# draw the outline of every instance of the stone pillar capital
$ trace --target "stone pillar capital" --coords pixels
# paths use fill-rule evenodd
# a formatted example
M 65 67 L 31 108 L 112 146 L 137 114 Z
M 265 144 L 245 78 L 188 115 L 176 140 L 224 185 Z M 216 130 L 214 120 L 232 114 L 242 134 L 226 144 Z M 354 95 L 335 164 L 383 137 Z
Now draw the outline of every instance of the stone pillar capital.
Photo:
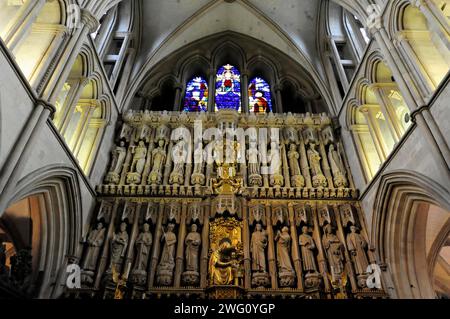
M 37 100 L 36 101 L 36 106 L 42 106 L 44 109 L 49 110 L 51 115 L 55 113 L 56 111 L 56 107 L 48 102 L 44 100 L 40 99 L 39 99 Z
M 81 21 L 83 25 L 86 25 L 89 30 L 90 34 L 91 33 L 95 32 L 98 28 L 100 24 L 99 20 L 89 11 L 85 9 L 81 9 Z
M 280 83 L 276 83 L 273 87 L 273 88 L 275 92 L 280 91 L 282 91 L 283 87 L 284 86 Z

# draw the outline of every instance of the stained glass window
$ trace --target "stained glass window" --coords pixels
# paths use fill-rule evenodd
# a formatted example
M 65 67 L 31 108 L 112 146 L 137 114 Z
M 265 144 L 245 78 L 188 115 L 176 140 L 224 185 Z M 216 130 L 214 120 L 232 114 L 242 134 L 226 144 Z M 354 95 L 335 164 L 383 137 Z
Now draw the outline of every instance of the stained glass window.
M 222 109 L 233 109 L 241 112 L 241 96 L 240 77 L 240 73 L 237 68 L 231 65 L 227 64 L 220 68 L 219 68 L 216 79 L 216 90 L 215 101 L 216 111 Z
M 272 105 L 270 85 L 262 78 L 257 77 L 250 81 L 248 90 L 249 92 L 249 111 L 256 113 L 264 113 L 272 111 Z
M 186 92 L 184 102 L 184 106 L 183 110 L 186 112 L 206 112 L 208 103 L 208 88 L 206 80 L 201 77 L 196 77 L 189 81 L 186 87 Z

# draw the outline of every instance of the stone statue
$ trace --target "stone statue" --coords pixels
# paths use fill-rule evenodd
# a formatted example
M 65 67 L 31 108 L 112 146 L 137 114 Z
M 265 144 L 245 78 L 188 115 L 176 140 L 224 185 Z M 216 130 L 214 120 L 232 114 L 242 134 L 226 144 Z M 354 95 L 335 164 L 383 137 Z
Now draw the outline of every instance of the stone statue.
M 153 239 L 152 235 L 150 231 L 150 226 L 148 223 L 144 223 L 142 232 L 138 236 L 135 243 L 136 255 L 134 270 L 134 272 L 146 272 L 149 255 Z
M 278 231 L 275 240 L 277 243 L 277 257 L 278 271 L 279 283 L 280 287 L 289 287 L 293 286 L 295 279 L 295 274 L 293 266 L 292 266 L 290 254 L 291 250 L 291 238 L 289 232 L 289 228 L 286 226 L 284 226 L 281 231 L 282 232 Z
M 107 175 L 106 174 L 105 182 L 111 184 L 118 184 L 120 180 L 120 175 L 124 161 L 126 156 L 126 151 L 125 144 L 122 140 L 119 145 L 115 147 L 113 151 L 111 153 L 111 163 L 109 171 Z
M 209 263 L 210 285 L 229 285 L 233 284 L 234 276 L 234 271 L 237 267 L 237 261 L 233 257 L 233 253 L 236 249 L 232 247 L 232 243 L 229 238 L 225 238 L 220 241 L 218 249 L 212 253 L 210 258 Z
M 175 227 L 175 225 L 171 223 L 169 223 L 167 227 L 167 232 L 164 232 L 161 238 L 161 242 L 163 242 L 163 248 L 160 262 L 159 266 L 161 267 L 165 267 L 172 268 L 175 266 L 175 245 L 177 241 L 176 235 L 173 231 Z
M 304 179 L 301 173 L 299 162 L 300 155 L 297 151 L 297 145 L 295 144 L 291 144 L 290 147 L 290 151 L 288 152 L 289 168 L 290 166 L 291 178 L 292 186 L 297 187 L 304 187 L 305 183 Z
M 110 270 L 114 265 L 116 271 L 120 271 L 120 266 L 122 259 L 125 255 L 127 246 L 128 244 L 129 236 L 127 232 L 127 225 L 125 222 L 121 222 L 119 232 L 114 235 L 111 242 L 111 257 Z
M 197 232 L 198 228 L 196 224 L 191 224 L 191 232 L 186 236 L 185 241 L 186 248 L 185 252 L 186 264 L 186 271 L 190 271 L 197 272 L 199 271 L 199 251 L 201 243 L 201 235 Z
M 325 187 L 327 186 L 327 182 L 322 170 L 321 165 L 321 157 L 319 153 L 315 148 L 315 144 L 311 143 L 307 153 L 311 170 L 311 171 L 313 178 L 313 186 L 316 187 Z
M 174 148 L 173 153 L 174 167 L 172 172 L 170 175 L 169 183 L 172 184 L 176 184 L 178 185 L 183 184 L 184 178 L 184 166 L 186 162 L 186 152 L 184 148 L 185 144 L 185 143 L 182 139 Z
M 195 151 L 194 152 L 194 164 L 193 175 L 196 174 L 203 174 L 203 171 L 204 163 L 206 160 L 206 151 L 203 150 L 203 146 L 201 142 L 199 142 L 196 147 Z
M 252 235 L 251 240 L 251 246 L 250 248 L 252 256 L 252 270 L 255 272 L 265 272 L 267 271 L 266 267 L 266 263 L 265 250 L 268 244 L 268 240 L 266 231 L 262 227 L 262 225 L 258 223 L 256 226 L 255 230 Z
M 251 142 L 250 145 L 249 149 L 247 152 L 248 167 L 248 171 L 249 175 L 259 175 L 260 173 L 259 158 L 259 152 L 256 146 L 256 142 Z
M 352 233 L 348 234 L 346 240 L 348 249 L 351 253 L 355 268 L 356 274 L 359 275 L 366 274 L 369 264 L 366 253 L 367 243 L 363 237 L 363 236 L 357 233 L 357 227 L 352 225 L 350 228 L 351 232 Z
M 333 144 L 331 144 L 329 148 L 328 157 L 331 168 L 334 178 L 334 182 L 336 187 L 346 187 L 348 183 L 347 184 L 347 180 L 345 176 L 345 171 L 346 171 L 341 158 L 339 154 L 335 148 Z
M 162 179 L 162 170 L 166 156 L 165 146 L 165 142 L 162 138 L 158 142 L 158 147 L 152 151 L 153 167 L 151 172 L 149 175 L 148 182 L 151 184 L 160 184 Z
M 314 251 L 316 247 L 314 240 L 310 235 L 307 226 L 302 226 L 302 233 L 299 237 L 299 244 L 301 248 L 301 252 L 303 261 L 303 269 L 306 273 L 313 272 L 317 272 L 317 269 L 314 255 Z
M 140 175 L 143 171 L 145 165 L 145 161 L 147 154 L 147 149 L 143 141 L 139 141 L 139 142 L 138 146 L 133 149 L 132 153 L 134 154 L 130 172 L 135 172 Z
M 248 172 L 249 184 L 252 186 L 262 186 L 262 178 L 260 174 L 260 166 L 259 159 L 260 155 L 258 150 L 256 146 L 256 142 L 251 142 L 249 148 L 247 152 L 248 168 Z
M 163 246 L 161 258 L 158 266 L 157 275 L 157 280 L 159 284 L 166 286 L 170 285 L 172 281 L 173 276 L 173 272 L 175 265 L 175 253 L 177 240 L 176 236 L 174 232 L 175 224 L 169 223 L 167 227 L 167 233 L 163 229 L 163 234 L 161 238 L 161 242 L 163 242 Z
M 343 260 L 344 262 L 343 251 L 343 246 L 341 242 L 337 236 L 333 233 L 333 229 L 331 225 L 327 224 L 324 229 L 325 232 L 322 238 L 322 243 L 330 266 L 330 270 L 333 278 L 335 278 L 343 273 L 344 269 Z
M 104 242 L 105 238 L 105 229 L 103 223 L 99 222 L 96 228 L 91 231 L 87 239 L 87 246 L 88 244 L 86 255 L 82 266 L 83 270 L 95 271 L 97 262 L 101 248 Z
M 294 271 L 291 261 L 290 253 L 291 249 L 291 238 L 288 227 L 284 226 L 281 232 L 279 230 L 274 240 L 277 242 L 277 260 L 279 268 L 280 273 L 286 272 L 287 273 L 293 273 Z
M 112 158 L 109 172 L 114 172 L 112 173 L 120 174 L 124 160 L 125 160 L 126 154 L 125 142 L 121 141 L 118 147 L 117 145 L 112 152 Z
M 281 154 L 279 150 L 275 148 L 275 143 L 272 143 L 272 146 L 268 153 L 268 157 L 270 165 L 269 170 L 270 178 L 270 182 L 271 186 L 275 187 L 279 187 L 283 186 L 284 182 L 284 178 L 282 174 L 282 167 Z

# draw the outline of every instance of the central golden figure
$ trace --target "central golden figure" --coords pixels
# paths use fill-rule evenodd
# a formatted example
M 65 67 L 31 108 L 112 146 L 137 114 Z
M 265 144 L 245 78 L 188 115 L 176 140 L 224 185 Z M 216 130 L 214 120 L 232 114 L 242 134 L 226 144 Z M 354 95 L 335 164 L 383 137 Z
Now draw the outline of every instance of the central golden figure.
M 232 285 L 234 281 L 238 265 L 238 262 L 235 257 L 236 249 L 232 245 L 232 241 L 228 238 L 224 238 L 220 241 L 218 249 L 212 253 L 210 258 L 209 265 L 210 281 L 210 285 Z

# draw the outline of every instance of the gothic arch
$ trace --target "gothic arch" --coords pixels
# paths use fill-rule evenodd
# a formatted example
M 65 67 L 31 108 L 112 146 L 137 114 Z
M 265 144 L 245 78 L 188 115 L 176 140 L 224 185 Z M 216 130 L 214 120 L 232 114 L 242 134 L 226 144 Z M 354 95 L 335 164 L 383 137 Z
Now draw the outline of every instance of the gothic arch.
M 181 80 L 180 83 L 185 83 L 191 79 L 194 76 L 203 75 L 207 80 L 207 76 L 210 71 L 210 61 L 206 57 L 199 54 L 195 54 L 188 57 L 184 60 L 180 62 L 179 69 L 178 76 Z
M 246 64 L 245 53 L 241 46 L 231 40 L 227 40 L 216 47 L 212 52 L 212 65 L 215 71 L 224 64 L 228 63 L 228 61 L 242 72 L 242 70 L 246 69 L 247 65 Z M 230 49 L 234 50 L 235 55 L 231 56 L 229 54 L 231 50 Z
M 249 77 L 252 78 L 255 76 L 255 70 L 261 65 L 264 70 L 264 76 L 269 82 L 274 83 L 278 82 L 279 74 L 279 68 L 276 63 L 276 62 L 264 56 L 260 55 L 255 55 L 247 61 L 247 69 L 249 72 Z
M 83 215 L 78 175 L 74 169 L 63 166 L 48 166 L 39 169 L 22 178 L 18 183 L 15 192 L 8 202 L 8 206 L 35 195 L 40 198 L 40 214 L 41 224 L 39 238 L 40 242 L 39 261 L 39 270 L 42 274 L 37 292 L 39 298 L 58 297 L 62 291 L 65 278 L 65 266 L 67 262 L 67 256 L 76 256 L 79 242 L 82 236 Z
M 402 298 L 436 298 L 432 285 L 430 263 L 434 262 L 441 246 L 437 244 L 433 245 L 429 254 L 431 258 L 427 259 L 426 252 L 416 241 L 426 236 L 423 224 L 424 220 L 420 205 L 423 204 L 436 206 L 447 212 L 450 212 L 450 194 L 446 188 L 424 175 L 411 171 L 395 171 L 382 176 L 375 200 L 372 221 L 372 228 L 371 241 L 377 248 L 377 254 L 380 262 L 388 267 L 392 277 L 392 281 L 397 297 Z M 447 222 L 447 231 L 450 229 Z M 441 235 L 439 241 L 443 240 Z

